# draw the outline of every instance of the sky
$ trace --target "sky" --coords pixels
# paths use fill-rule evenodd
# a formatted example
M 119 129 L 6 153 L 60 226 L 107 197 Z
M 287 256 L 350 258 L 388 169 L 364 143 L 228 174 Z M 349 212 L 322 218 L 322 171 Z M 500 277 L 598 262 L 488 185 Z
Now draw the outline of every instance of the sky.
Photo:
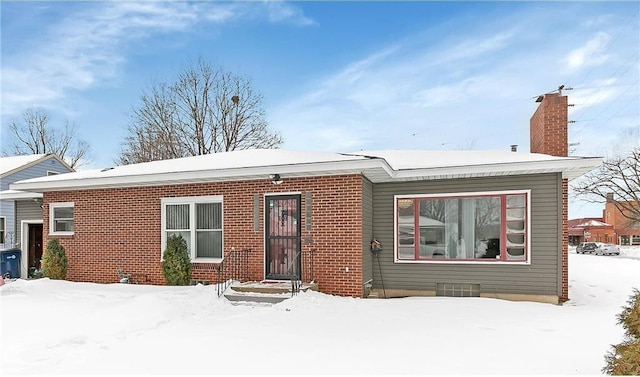
M 224 297 L 218 298 L 215 286 L 153 286 L 115 283 L 117 277 L 114 270 L 114 284 L 82 283 L 44 279 L 9 281 L 0 288 L 0 327 L 2 334 L 0 368 L 6 376 L 23 375 L 312 375 L 601 375 L 605 353 L 624 340 L 624 330 L 615 319 L 640 283 L 640 248 L 623 247 L 621 256 L 578 255 L 572 250 L 569 255 L 569 301 L 561 305 L 482 298 L 418 297 L 390 299 L 356 299 L 306 291 L 275 305 L 234 305 Z
M 325 2 L 238 1 L 146 2 L 0 1 L 1 41 L 1 147 L 6 149 L 10 140 L 8 125 L 19 119 L 25 108 L 42 107 L 50 116 L 51 124 L 61 128 L 68 121 L 76 126 L 79 138 L 88 142 L 92 150 L 85 168 L 113 167 L 127 132 L 130 111 L 139 104 L 142 91 L 159 82 L 168 82 L 188 63 L 200 59 L 252 80 L 254 89 L 261 93 L 270 128 L 284 135 L 283 149 L 342 152 L 395 149 L 457 150 L 507 150 L 514 143 L 522 153 L 529 151 L 529 120 L 537 106 L 535 98 L 565 85 L 570 105 L 569 143 L 571 155 L 608 157 L 640 139 L 640 4 L 636 2 L 537 2 L 333 1 Z M 569 217 L 601 216 L 602 206 L 570 201 Z

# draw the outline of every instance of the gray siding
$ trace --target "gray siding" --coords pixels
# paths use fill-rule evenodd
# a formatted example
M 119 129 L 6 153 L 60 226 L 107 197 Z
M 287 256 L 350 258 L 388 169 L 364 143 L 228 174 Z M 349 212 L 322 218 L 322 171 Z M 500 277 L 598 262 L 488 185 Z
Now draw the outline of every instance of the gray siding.
M 24 201 L 16 201 L 16 243 L 21 242 L 21 222 L 24 220 L 42 220 L 43 216 L 42 207 L 41 209 L 40 204 L 32 201 L 22 200 Z
M 427 181 L 416 182 L 375 184 L 373 188 L 374 220 L 374 234 L 382 244 L 383 250 L 380 255 L 380 264 L 386 289 L 426 290 L 430 291 L 435 290 L 436 283 L 458 283 L 481 284 L 481 293 L 492 294 L 500 293 L 511 294 L 561 295 L 561 286 L 559 277 L 561 246 L 559 242 L 561 235 L 561 176 L 557 174 L 541 174 L 537 175 Z M 531 189 L 531 209 L 530 230 L 531 234 L 530 255 L 531 265 L 477 264 L 418 264 L 394 263 L 393 255 L 394 251 L 394 195 L 429 194 L 488 191 L 523 190 Z M 373 259 L 374 288 L 382 288 L 377 261 Z
M 365 178 L 363 178 L 362 209 L 363 244 L 362 261 L 362 268 L 363 284 L 373 278 L 372 269 L 373 266 L 372 261 L 372 254 L 370 251 L 370 243 L 373 237 L 373 186 L 371 182 Z M 368 292 L 364 292 L 365 296 Z
M 46 176 L 49 171 L 56 172 L 61 174 L 71 172 L 68 168 L 59 162 L 56 158 L 51 157 L 40 162 L 2 178 L 0 181 L 0 190 L 9 190 L 9 184 L 22 180 Z M 0 201 L 0 217 L 6 217 L 6 224 L 7 238 L 13 237 L 13 243 L 19 243 L 20 223 L 22 219 L 16 217 L 16 207 L 13 201 Z M 0 248 L 6 248 L 14 246 L 10 242 L 4 243 L 0 239 Z M 37 219 L 42 219 L 42 212 L 40 211 L 38 216 L 30 218 L 30 220 Z
M 55 158 L 50 158 L 39 163 L 2 178 L 0 186 L 3 191 L 9 189 L 9 184 L 22 180 L 39 177 L 46 176 L 48 171 L 57 172 L 61 174 L 70 172 L 68 168 L 63 165 Z

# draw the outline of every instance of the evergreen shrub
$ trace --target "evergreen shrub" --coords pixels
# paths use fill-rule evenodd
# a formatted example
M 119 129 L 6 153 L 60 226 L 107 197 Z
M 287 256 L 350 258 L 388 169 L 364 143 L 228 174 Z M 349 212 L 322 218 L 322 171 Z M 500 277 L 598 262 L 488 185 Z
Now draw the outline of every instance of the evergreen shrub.
M 612 345 L 612 349 L 605 356 L 606 365 L 602 370 L 603 373 L 614 375 L 640 375 L 640 291 L 634 288 L 634 292 L 627 302 L 627 306 L 624 306 L 622 312 L 617 315 L 617 324 L 622 325 L 625 330 L 625 338 L 623 342 L 616 345 Z
M 51 279 L 62 280 L 66 279 L 67 273 L 67 259 L 64 248 L 57 239 L 50 240 L 47 245 L 41 261 L 43 273 L 43 276 Z
M 179 235 L 170 235 L 167 240 L 167 245 L 163 254 L 163 259 L 162 266 L 163 274 L 168 285 L 189 285 L 191 278 L 191 262 L 187 247 L 186 241 Z

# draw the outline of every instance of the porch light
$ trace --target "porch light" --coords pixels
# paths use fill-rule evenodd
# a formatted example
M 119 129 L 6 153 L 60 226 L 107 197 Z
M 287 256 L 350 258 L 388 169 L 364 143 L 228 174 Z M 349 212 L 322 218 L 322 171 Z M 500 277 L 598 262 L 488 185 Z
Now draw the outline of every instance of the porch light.
M 274 174 L 270 176 L 272 184 L 278 185 L 282 183 L 283 183 L 283 181 L 280 176 L 279 174 Z

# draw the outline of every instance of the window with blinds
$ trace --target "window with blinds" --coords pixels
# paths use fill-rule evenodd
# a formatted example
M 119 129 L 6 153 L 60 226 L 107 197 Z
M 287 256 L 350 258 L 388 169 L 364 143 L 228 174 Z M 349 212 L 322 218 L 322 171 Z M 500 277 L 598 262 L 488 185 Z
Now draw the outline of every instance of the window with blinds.
M 164 251 L 167 238 L 173 235 L 178 235 L 185 239 L 192 260 L 207 261 L 214 261 L 222 259 L 223 253 L 223 209 L 221 196 L 208 196 L 202 197 L 162 198 L 162 215 L 163 219 L 162 246 Z

